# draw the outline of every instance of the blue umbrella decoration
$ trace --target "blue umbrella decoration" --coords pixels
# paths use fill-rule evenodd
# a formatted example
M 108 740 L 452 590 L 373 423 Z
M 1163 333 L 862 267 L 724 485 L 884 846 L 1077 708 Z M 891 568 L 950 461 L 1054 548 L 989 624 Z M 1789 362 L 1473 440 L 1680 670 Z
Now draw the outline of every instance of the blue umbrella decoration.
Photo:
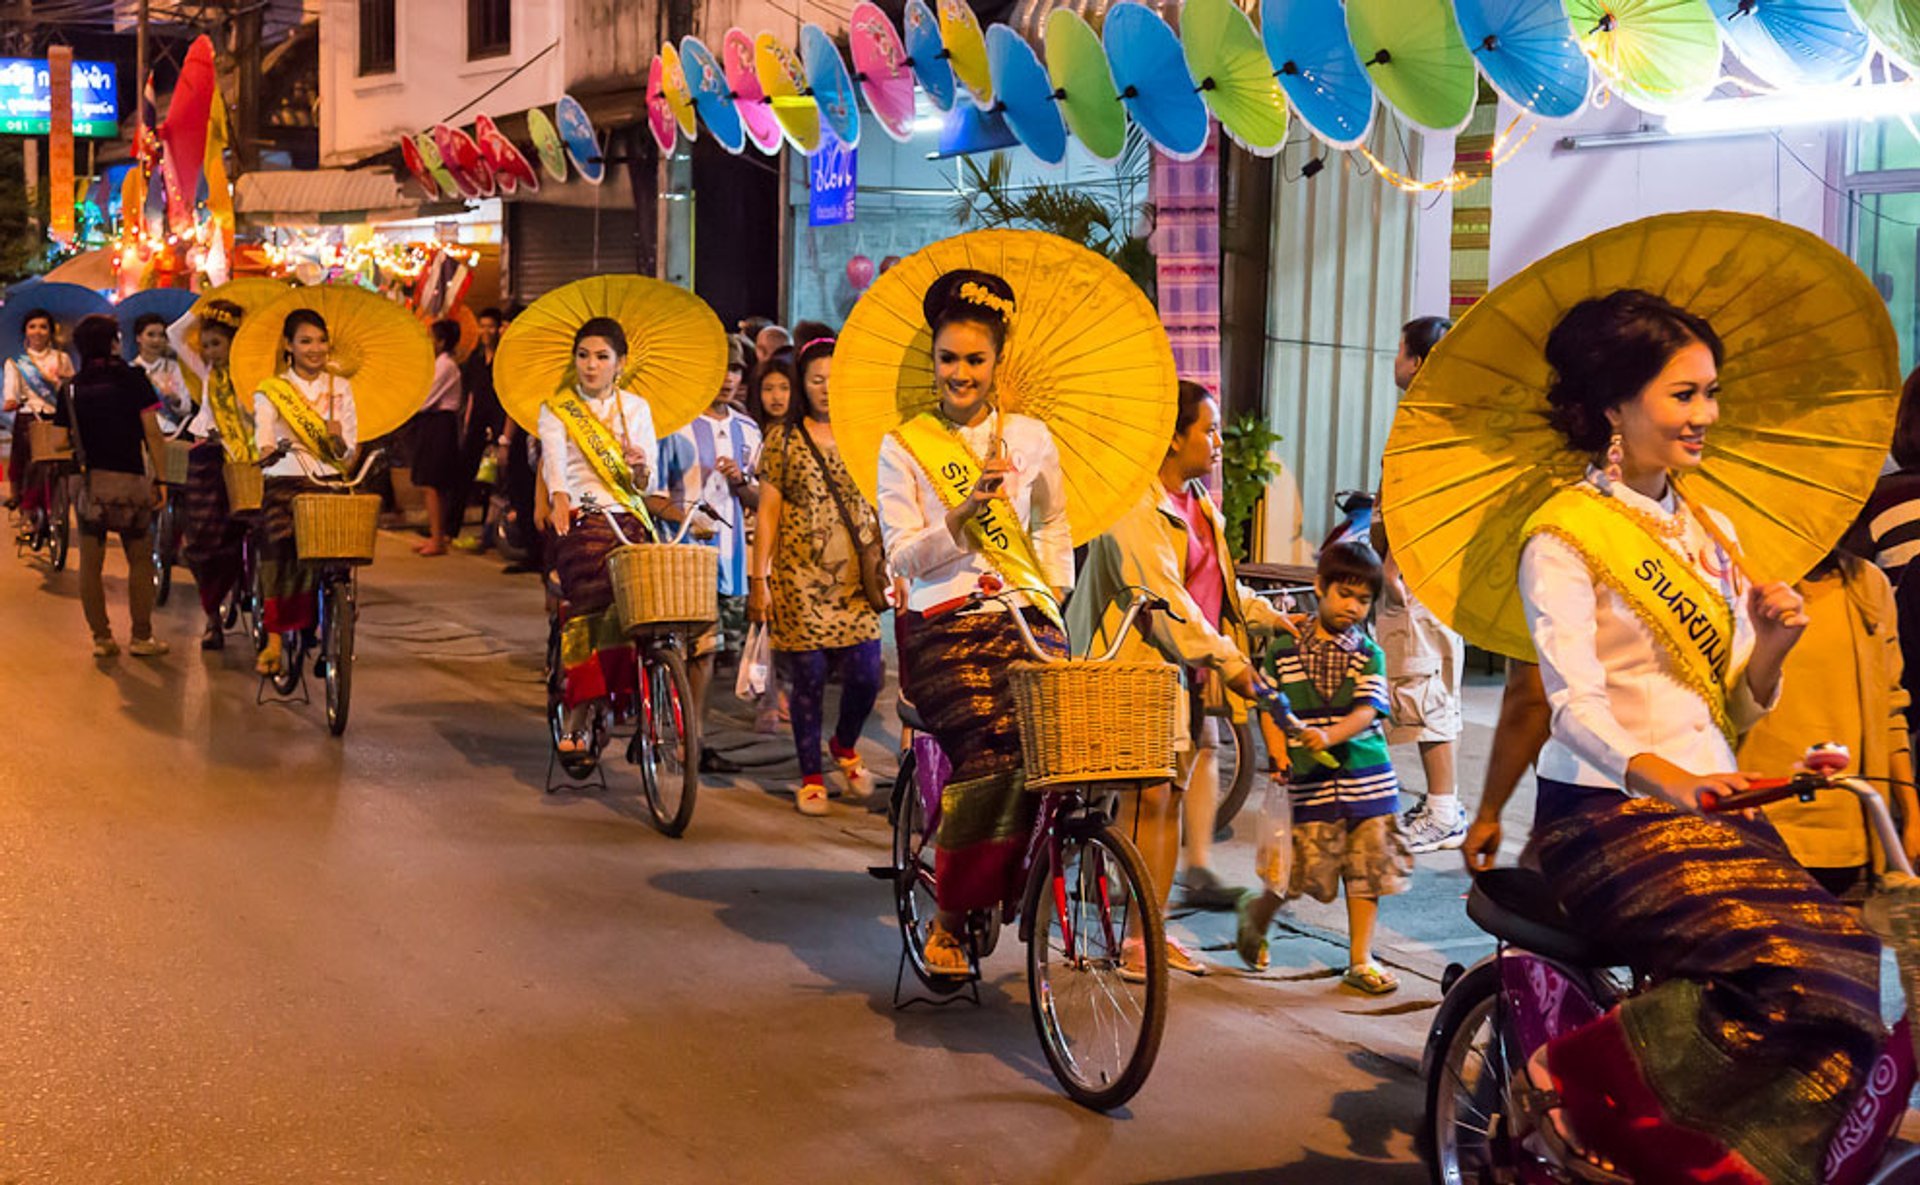
M 1869 36 L 1843 0 L 1711 0 L 1711 7 L 1723 35 L 1741 61 L 1766 83 L 1779 87 L 1844 85 L 1857 80 L 1872 51 Z
M 593 184 L 599 184 L 604 180 L 606 163 L 592 123 L 583 106 L 569 94 L 562 97 L 555 106 L 555 120 L 568 156 L 583 179 Z
M 808 24 L 802 27 L 800 49 L 810 91 L 818 106 L 822 120 L 840 143 L 848 147 L 857 146 L 860 133 L 859 101 L 852 78 L 830 35 L 818 25 Z
M 58 340 L 72 353 L 71 335 L 74 325 L 85 316 L 98 313 L 112 315 L 115 308 L 95 290 L 76 284 L 54 281 L 34 284 L 0 307 L 0 358 L 17 358 L 25 349 L 22 323 L 29 312 L 39 309 L 52 315 L 56 323 Z
M 1561 0 L 1455 0 L 1455 13 L 1468 46 L 1484 76 L 1504 99 L 1544 119 L 1568 118 L 1583 108 L 1590 88 L 1591 69 L 1566 16 Z
M 681 60 L 684 74 L 699 117 L 721 146 L 730 154 L 739 154 L 745 146 L 745 130 L 723 68 L 710 50 L 696 36 L 686 36 L 681 43 Z
M 1014 147 L 1020 142 L 999 111 L 983 109 L 970 102 L 958 104 L 944 116 L 936 152 L 930 155 L 930 159 L 948 159 L 959 156 Z
M 985 40 L 995 99 L 994 110 L 1001 113 L 1021 142 L 1041 161 L 1057 165 L 1066 159 L 1067 131 L 1050 78 L 1027 42 L 1009 26 L 996 23 L 987 30 Z
M 146 313 L 158 313 L 169 326 L 189 312 L 197 299 L 194 293 L 180 289 L 163 288 L 143 290 L 130 294 L 112 308 L 121 323 L 123 356 L 131 361 L 138 353 L 134 335 L 134 322 Z
M 1153 10 L 1134 0 L 1124 0 L 1109 7 L 1101 34 L 1121 99 L 1135 122 L 1162 151 L 1178 160 L 1193 159 L 1205 149 L 1209 124 L 1208 112 L 1187 68 L 1183 50 L 1172 28 Z
M 944 111 L 953 107 L 956 90 L 956 82 L 940 33 L 938 19 L 925 0 L 908 0 L 903 17 L 903 38 L 911 66 L 920 85 L 937 107 Z
M 1298 116 L 1332 149 L 1350 149 L 1364 142 L 1370 129 L 1376 104 L 1372 84 L 1348 36 L 1341 0 L 1266 0 L 1261 6 L 1261 34 L 1278 80 Z

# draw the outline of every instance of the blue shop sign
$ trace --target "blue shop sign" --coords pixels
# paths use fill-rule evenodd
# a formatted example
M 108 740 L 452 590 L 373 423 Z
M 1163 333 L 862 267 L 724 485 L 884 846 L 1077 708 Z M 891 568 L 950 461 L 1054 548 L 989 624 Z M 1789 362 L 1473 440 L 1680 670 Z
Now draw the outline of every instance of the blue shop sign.
M 822 146 L 809 160 L 809 225 L 817 227 L 849 224 L 855 220 L 857 183 L 857 149 L 840 143 L 823 129 Z
M 51 93 L 49 64 L 46 59 L 0 58 L 0 135 L 45 135 L 51 131 Z M 79 137 L 116 138 L 120 134 L 116 84 L 116 64 L 109 62 L 73 61 L 72 69 L 73 132 Z

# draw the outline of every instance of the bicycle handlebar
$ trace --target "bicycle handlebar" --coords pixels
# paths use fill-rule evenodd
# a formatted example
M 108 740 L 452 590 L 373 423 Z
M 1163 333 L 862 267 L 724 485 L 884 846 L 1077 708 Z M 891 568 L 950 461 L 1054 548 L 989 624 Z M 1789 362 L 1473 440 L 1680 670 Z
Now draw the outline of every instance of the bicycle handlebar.
M 1837 746 L 1817 746 L 1808 755 L 1804 767 L 1788 777 L 1751 779 L 1747 789 L 1731 792 L 1701 791 L 1697 799 L 1703 813 L 1711 814 L 1735 812 L 1762 807 L 1791 798 L 1810 803 L 1818 793 L 1843 791 L 1852 794 L 1859 802 L 1881 846 L 1890 869 L 1911 876 L 1915 873 L 1904 849 L 1902 838 L 1883 796 L 1862 778 L 1841 776 L 1849 759 L 1845 750 Z
M 309 479 L 321 484 L 340 489 L 349 490 L 356 488 L 364 482 L 370 474 L 374 462 L 384 455 L 384 449 L 375 448 L 362 455 L 357 472 L 349 479 L 343 475 L 327 474 L 308 474 Z M 281 440 L 273 450 L 260 456 L 252 464 L 264 470 L 294 452 L 310 456 L 314 455 L 291 440 Z
M 1041 648 L 1013 598 L 1018 596 L 1046 598 L 1059 611 L 1060 603 L 1049 590 L 1024 587 L 1017 587 L 991 593 L 978 590 L 967 597 L 965 607 L 974 608 L 989 602 L 999 603 L 1009 611 L 1029 652 L 1036 661 L 1046 663 L 1070 661 L 1051 655 Z M 1144 611 L 1163 612 L 1182 623 L 1186 619 L 1175 613 L 1165 599 L 1140 586 L 1126 586 L 1133 597 L 1116 631 L 1113 643 L 1101 658 L 1086 661 L 1109 662 L 1114 660 L 1139 616 Z

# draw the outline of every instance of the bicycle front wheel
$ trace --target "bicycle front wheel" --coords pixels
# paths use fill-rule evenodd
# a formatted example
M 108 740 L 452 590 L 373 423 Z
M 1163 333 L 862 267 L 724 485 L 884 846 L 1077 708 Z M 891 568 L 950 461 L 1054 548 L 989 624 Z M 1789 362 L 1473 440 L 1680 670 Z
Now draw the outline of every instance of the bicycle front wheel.
M 328 726 L 332 736 L 343 735 L 347 726 L 350 707 L 355 648 L 356 602 L 353 575 L 328 581 L 323 596 L 322 651 L 325 662 L 325 707 Z
M 672 838 L 682 835 L 690 822 L 698 793 L 699 722 L 683 656 L 673 646 L 645 647 L 641 655 L 638 722 L 629 757 L 639 765 L 646 799 L 656 828 Z
M 173 503 L 170 499 L 155 516 L 151 526 L 150 551 L 155 589 L 154 604 L 163 608 L 169 600 L 173 579 L 173 562 L 175 549 L 171 546 L 174 518 Z
M 1028 944 L 1028 974 L 1031 1012 L 1049 1063 L 1068 1096 L 1082 1105 L 1102 1112 L 1124 1104 L 1141 1088 L 1154 1063 L 1164 1030 L 1168 985 L 1164 926 L 1142 858 L 1129 840 L 1110 825 L 1100 824 L 1060 836 L 1057 858 L 1038 865 L 1035 875 L 1051 878 L 1026 898 L 1036 904 Z M 1124 970 L 1131 954 L 1135 970 Z
M 67 484 L 64 478 L 55 478 L 50 483 L 48 498 L 48 534 L 49 558 L 52 569 L 56 572 L 64 571 L 67 565 L 70 551 L 71 511 Z

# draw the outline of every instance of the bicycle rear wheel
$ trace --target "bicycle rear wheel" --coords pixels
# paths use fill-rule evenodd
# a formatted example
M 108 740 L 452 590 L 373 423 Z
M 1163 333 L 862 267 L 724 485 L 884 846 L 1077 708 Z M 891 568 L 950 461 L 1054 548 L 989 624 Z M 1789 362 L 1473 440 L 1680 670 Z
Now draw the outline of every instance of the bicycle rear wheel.
M 904 754 L 896 781 L 893 804 L 892 847 L 895 903 L 905 954 L 917 977 L 931 992 L 946 996 L 965 986 L 969 978 L 933 973 L 925 961 L 925 940 L 937 913 L 935 892 L 936 880 L 932 841 L 933 827 L 917 777 L 918 765 L 911 748 Z
M 47 535 L 50 565 L 55 572 L 65 571 L 70 552 L 71 512 L 67 491 L 67 484 L 64 478 L 49 479 Z
M 1432 1039 L 1425 1116 L 1417 1142 L 1425 1153 L 1435 1185 L 1470 1185 L 1481 1181 L 1518 1180 L 1521 1166 L 1532 1161 L 1517 1146 L 1509 1088 L 1520 1059 L 1499 1007 L 1499 967 L 1490 961 L 1470 970 L 1446 993 Z
M 153 518 L 150 539 L 150 550 L 155 588 L 155 606 L 164 607 L 169 599 L 173 581 L 173 567 L 177 549 L 172 542 L 175 514 L 173 501 L 171 497 Z
M 265 598 L 261 575 L 254 558 L 251 543 L 249 543 L 244 566 L 246 592 L 243 607 L 247 623 L 246 630 L 253 649 L 256 655 L 265 648 L 268 635 L 264 619 Z
M 1035 903 L 1028 942 L 1028 978 L 1032 1015 L 1049 1063 L 1068 1096 L 1085 1107 L 1103 1111 L 1125 1104 L 1140 1088 L 1153 1066 L 1164 1030 L 1168 985 L 1164 927 L 1144 864 L 1130 840 L 1110 825 L 1102 823 L 1069 828 L 1058 840 L 1057 858 L 1041 862 L 1033 875 L 1050 879 L 1026 897 Z M 1131 939 L 1142 944 L 1141 982 L 1129 982 L 1121 973 Z
M 355 649 L 356 601 L 354 577 L 350 570 L 344 577 L 329 578 L 323 583 L 322 604 L 322 652 L 325 663 L 325 707 L 328 726 L 332 736 L 344 735 L 349 717 Z
M 639 765 L 647 803 L 656 827 L 671 838 L 682 835 L 690 822 L 698 793 L 699 724 L 685 662 L 678 649 L 668 645 L 644 646 L 640 658 L 640 700 L 636 730 L 628 758 Z
M 1256 736 L 1258 728 L 1253 715 L 1250 711 L 1245 720 L 1237 724 L 1225 718 L 1218 721 L 1219 742 L 1217 751 L 1220 797 L 1215 824 L 1216 837 L 1223 835 L 1246 803 L 1255 782 L 1260 756 Z
M 300 686 L 308 649 L 303 631 L 289 631 L 281 635 L 283 644 L 281 665 L 270 678 L 275 692 L 282 697 L 289 696 Z

